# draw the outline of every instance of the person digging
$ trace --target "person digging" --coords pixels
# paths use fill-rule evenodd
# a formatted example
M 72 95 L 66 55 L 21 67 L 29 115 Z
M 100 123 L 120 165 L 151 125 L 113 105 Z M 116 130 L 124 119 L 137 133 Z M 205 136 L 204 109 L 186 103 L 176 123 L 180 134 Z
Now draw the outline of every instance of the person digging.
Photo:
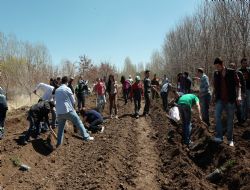
M 100 125 L 103 124 L 103 118 L 101 114 L 95 110 L 86 110 L 86 108 L 84 108 L 80 110 L 80 113 L 83 118 L 83 120 L 84 124 L 88 123 L 87 127 L 86 127 L 88 131 L 90 131 L 94 133 L 98 132 L 103 133 L 104 129 L 104 126 Z
M 185 94 L 181 96 L 180 95 L 179 93 L 174 90 L 173 89 L 173 94 L 174 94 L 177 105 L 178 106 L 182 122 L 183 140 L 184 144 L 188 145 L 188 146 L 192 145 L 192 142 L 190 138 L 191 135 L 192 125 L 191 121 L 192 117 L 192 107 L 195 107 L 198 112 L 198 118 L 200 122 L 202 122 L 202 118 L 200 108 L 199 99 L 196 95 L 192 94 Z
M 21 139 L 21 143 L 22 145 L 26 145 L 28 142 L 31 136 L 35 138 L 36 138 L 40 135 L 41 125 L 40 127 L 40 122 L 45 121 L 45 124 L 46 122 L 47 126 L 50 126 L 49 120 L 49 116 L 48 115 L 55 106 L 55 104 L 51 101 L 43 100 L 32 106 L 28 112 L 28 115 L 27 120 L 29 121 L 30 125 L 30 126 L 26 134 Z

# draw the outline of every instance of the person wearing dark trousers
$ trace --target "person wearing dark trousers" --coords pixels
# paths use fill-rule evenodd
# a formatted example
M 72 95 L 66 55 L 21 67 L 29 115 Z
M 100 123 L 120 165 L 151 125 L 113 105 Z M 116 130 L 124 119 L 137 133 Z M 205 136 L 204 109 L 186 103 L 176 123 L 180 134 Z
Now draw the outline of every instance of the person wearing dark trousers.
M 158 81 L 157 76 L 158 75 L 154 74 L 154 77 L 151 82 L 151 85 L 154 85 L 156 87 L 151 89 L 152 95 L 152 100 L 159 98 L 158 93 L 157 91 L 160 85 L 159 84 L 159 79 Z
M 138 118 L 139 118 L 139 111 L 141 107 L 141 98 L 143 94 L 143 90 L 142 83 L 140 81 L 140 77 L 138 76 L 136 76 L 135 80 L 135 84 L 134 82 L 131 88 L 130 97 L 134 99 L 134 105 L 135 117 Z
M 241 71 L 246 82 L 246 87 L 245 94 L 241 97 L 243 97 L 242 102 L 242 107 L 244 115 L 243 116 L 245 122 L 250 116 L 250 68 L 248 66 L 248 62 L 246 58 L 243 58 L 241 61 L 241 68 L 238 70 Z
M 235 63 L 230 63 L 229 66 L 231 69 L 235 70 L 240 82 L 241 90 L 241 102 L 240 100 L 238 104 L 236 102 L 236 116 L 238 121 L 240 125 L 244 123 L 246 120 L 246 114 L 243 109 L 243 105 L 245 104 L 246 88 L 246 82 L 242 72 L 239 70 L 237 70 L 237 67 Z
M 163 110 L 167 112 L 168 110 L 168 97 L 169 89 L 170 85 L 168 81 L 165 81 L 161 88 L 160 94 L 161 94 L 162 101 L 163 105 Z
M 30 136 L 34 136 L 34 138 L 37 138 L 39 136 L 41 127 L 40 126 L 40 122 L 45 121 L 48 127 L 50 124 L 48 115 L 55 106 L 53 102 L 51 101 L 43 100 L 32 106 L 28 112 L 28 116 L 27 119 L 30 123 L 30 126 L 21 143 L 25 145 L 28 141 L 30 137 Z
M 209 83 L 209 79 L 207 75 L 204 72 L 203 68 L 198 68 L 197 71 L 197 77 L 192 78 L 195 80 L 199 80 L 200 82 L 199 95 L 200 103 L 201 107 L 202 119 L 208 126 L 208 127 L 210 126 L 209 113 L 209 107 L 211 100 L 211 92 L 209 88 L 210 84 Z
M 193 144 L 192 143 L 191 139 L 192 123 L 191 124 L 192 116 L 192 107 L 194 107 L 197 109 L 198 113 L 198 118 L 201 122 L 202 120 L 200 108 L 199 99 L 196 95 L 192 94 L 185 94 L 181 96 L 175 91 L 173 91 L 177 102 L 180 113 L 180 114 L 182 121 L 183 140 L 184 144 L 189 145 Z
M 122 85 L 123 95 L 124 101 L 125 99 L 125 104 L 127 104 L 128 100 L 131 87 L 130 81 L 125 79 L 125 76 L 122 76 L 121 79 L 121 81 L 120 81 Z
M 101 114 L 95 110 L 88 110 L 88 111 L 84 108 L 81 110 L 80 111 L 81 116 L 82 114 L 83 120 L 86 126 L 86 123 L 88 123 L 87 130 L 88 130 L 94 133 L 97 132 L 98 132 L 102 133 L 104 130 L 104 126 L 100 125 L 103 124 L 103 118 Z
M 189 73 L 188 72 L 184 72 L 183 76 L 184 78 L 184 94 L 192 93 L 191 92 L 192 81 L 191 78 L 189 77 Z
M 3 92 L 3 91 L 4 90 L 0 90 L 0 141 L 3 138 L 4 134 L 4 125 L 6 117 L 6 115 L 8 108 L 6 97 Z M 1 89 L 1 86 L 0 88 Z
M 145 104 L 144 108 L 143 115 L 146 116 L 149 114 L 150 105 L 151 91 L 151 81 L 149 77 L 150 77 L 150 72 L 151 71 L 147 70 L 145 72 L 145 77 L 143 82 L 144 84 L 144 94 Z
M 77 99 L 78 113 L 84 106 L 85 108 L 85 95 L 86 95 L 88 91 L 88 87 L 86 81 L 85 81 L 80 78 L 80 79 L 75 89 L 75 92 Z

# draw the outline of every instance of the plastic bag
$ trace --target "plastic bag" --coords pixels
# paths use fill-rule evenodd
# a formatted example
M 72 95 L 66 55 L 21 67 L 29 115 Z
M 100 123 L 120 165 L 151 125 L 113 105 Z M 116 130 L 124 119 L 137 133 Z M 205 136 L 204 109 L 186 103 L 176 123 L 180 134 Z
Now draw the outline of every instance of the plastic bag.
M 169 114 L 170 118 L 176 122 L 180 121 L 180 115 L 179 110 L 177 106 L 172 107 L 169 111 Z

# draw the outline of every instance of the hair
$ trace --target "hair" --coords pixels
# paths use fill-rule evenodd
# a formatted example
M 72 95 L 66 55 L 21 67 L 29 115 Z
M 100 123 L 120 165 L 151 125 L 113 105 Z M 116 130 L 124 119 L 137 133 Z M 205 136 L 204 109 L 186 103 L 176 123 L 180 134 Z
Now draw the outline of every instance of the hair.
M 121 76 L 121 78 L 120 82 L 123 84 L 124 83 L 126 79 L 125 80 L 125 76 Z
M 114 82 L 114 75 L 110 74 L 109 76 L 107 88 L 107 92 L 110 93 L 111 87 L 111 78 L 112 78 Z
M 217 64 L 222 65 L 223 64 L 223 60 L 219 57 L 217 57 L 216 59 L 215 57 L 214 64 L 214 65 Z
M 189 76 L 189 73 L 188 72 L 184 72 L 184 75 Z
M 61 80 L 61 83 L 64 84 L 68 83 L 68 77 L 67 76 L 63 76 Z
M 247 61 L 247 57 L 246 59 L 245 57 L 241 59 L 241 64 L 246 61 Z
M 204 72 L 203 68 L 198 68 L 197 70 L 198 72 L 203 74 Z
M 151 73 L 150 72 L 150 70 L 145 70 L 145 74 Z
M 84 117 L 87 110 L 86 111 L 86 107 L 82 107 L 84 108 L 80 109 L 80 111 L 79 111 L 82 117 Z

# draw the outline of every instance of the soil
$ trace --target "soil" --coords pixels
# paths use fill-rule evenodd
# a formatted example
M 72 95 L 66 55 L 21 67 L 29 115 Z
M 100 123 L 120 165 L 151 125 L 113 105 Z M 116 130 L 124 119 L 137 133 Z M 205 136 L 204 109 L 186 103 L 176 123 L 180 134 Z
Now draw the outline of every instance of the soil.
M 90 142 L 83 142 L 79 135 L 74 133 L 72 125 L 68 123 L 62 146 L 54 151 L 48 148 L 47 143 L 48 132 L 43 134 L 38 139 L 34 139 L 25 146 L 19 145 L 18 137 L 29 127 L 26 118 L 26 113 L 29 108 L 25 107 L 10 111 L 7 116 L 5 138 L 0 141 L 0 189 L 10 190 L 15 189 L 103 189 L 150 189 L 246 189 L 250 189 L 250 124 L 249 120 L 244 126 L 235 125 L 234 131 L 235 147 L 229 147 L 226 142 L 218 145 L 211 140 L 214 134 L 209 132 L 205 127 L 194 119 L 192 137 L 194 144 L 191 148 L 182 144 L 181 125 L 170 121 L 161 107 L 161 103 L 153 102 L 150 115 L 146 117 L 134 118 L 132 114 L 134 109 L 131 102 L 125 105 L 122 99 L 118 99 L 118 111 L 119 119 L 108 119 L 108 106 L 104 109 L 105 124 L 104 134 L 96 133 L 91 135 L 96 139 Z M 234 164 L 229 165 L 219 177 L 212 181 L 206 179 L 207 175 L 229 162 Z M 19 162 L 32 167 L 27 171 L 23 171 L 13 164 Z M 94 96 L 87 98 L 87 106 L 92 109 L 95 105 Z M 212 130 L 214 127 L 214 121 L 212 121 Z M 52 144 L 55 140 L 51 136 Z M 210 113 L 215 113 L 212 108 Z

